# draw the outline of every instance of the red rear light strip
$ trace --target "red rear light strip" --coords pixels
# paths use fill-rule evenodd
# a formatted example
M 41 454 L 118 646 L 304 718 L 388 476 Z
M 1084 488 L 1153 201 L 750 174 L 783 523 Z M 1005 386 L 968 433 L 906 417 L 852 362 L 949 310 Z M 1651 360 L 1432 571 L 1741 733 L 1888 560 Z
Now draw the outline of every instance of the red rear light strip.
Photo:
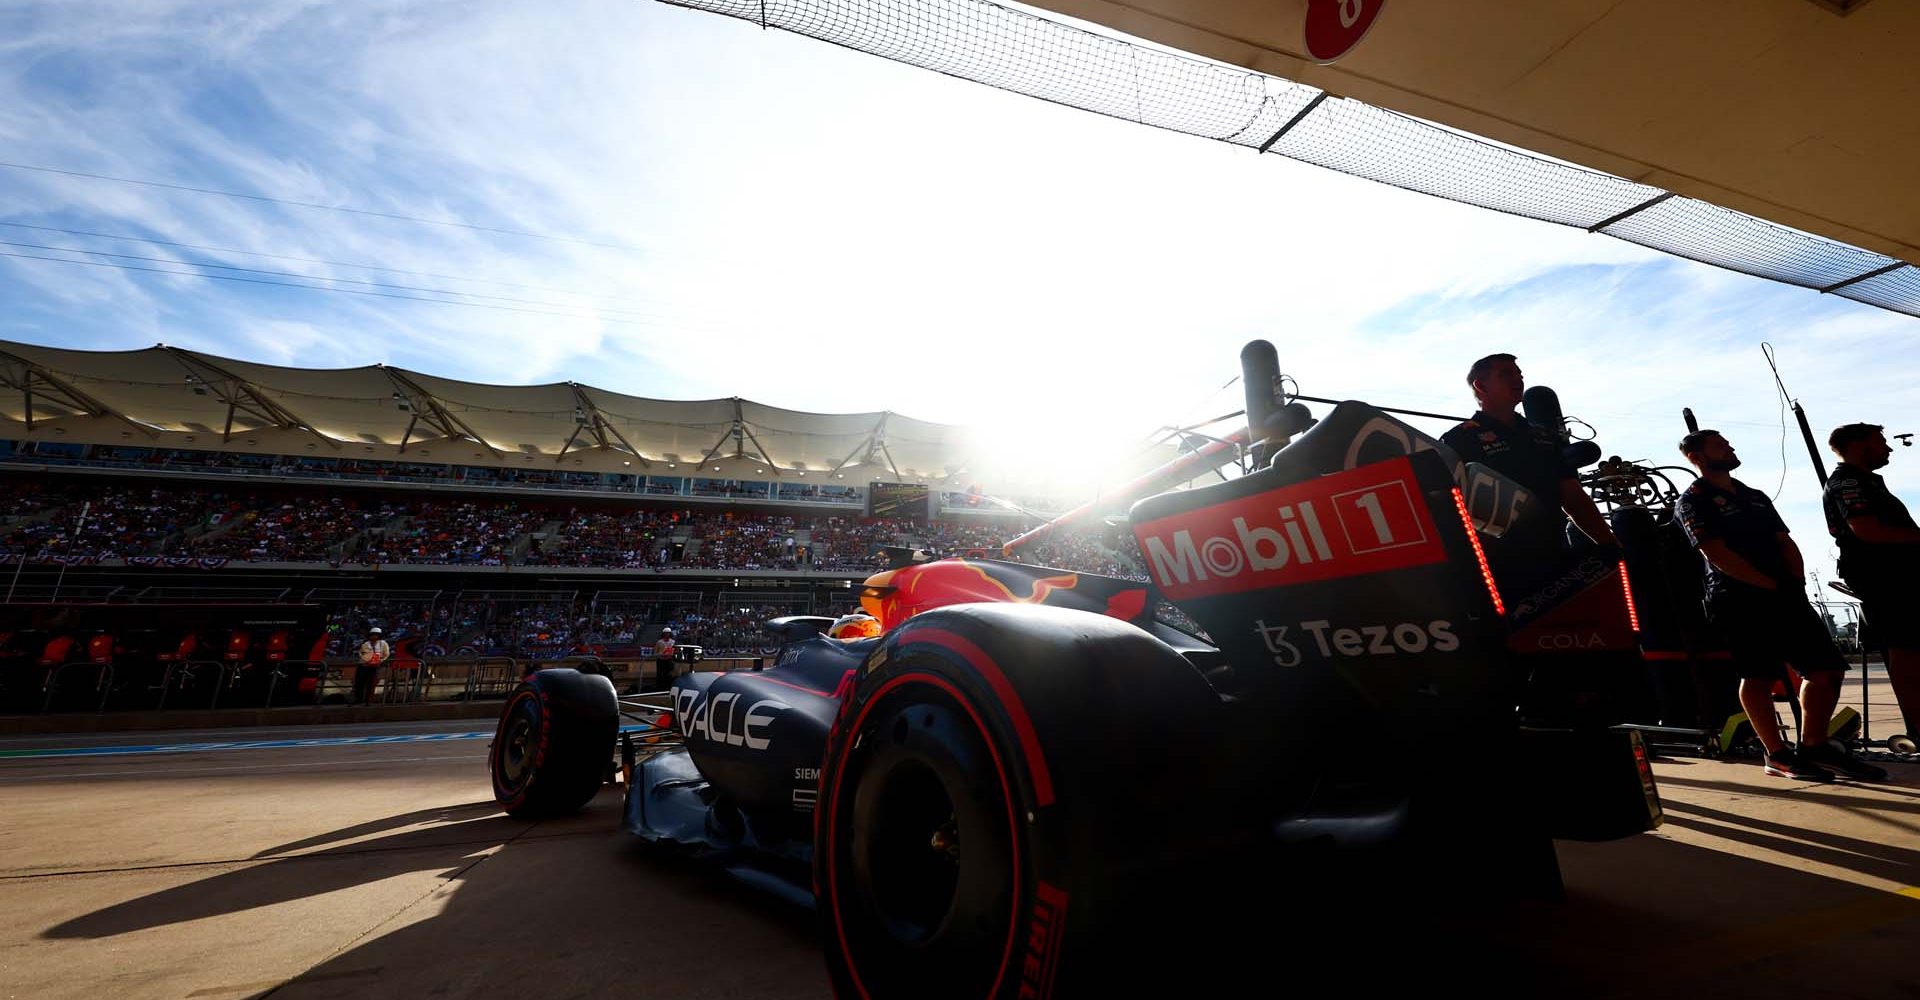
M 1623 558 L 1619 563 L 1619 571 L 1628 614 L 1632 630 L 1636 633 L 1640 632 L 1641 628 L 1637 613 L 1637 609 L 1628 575 L 1626 562 Z
M 1477 531 L 1473 523 L 1461 490 L 1456 486 L 1452 491 L 1453 499 L 1476 558 L 1480 572 L 1496 612 L 1503 617 L 1507 613 Z

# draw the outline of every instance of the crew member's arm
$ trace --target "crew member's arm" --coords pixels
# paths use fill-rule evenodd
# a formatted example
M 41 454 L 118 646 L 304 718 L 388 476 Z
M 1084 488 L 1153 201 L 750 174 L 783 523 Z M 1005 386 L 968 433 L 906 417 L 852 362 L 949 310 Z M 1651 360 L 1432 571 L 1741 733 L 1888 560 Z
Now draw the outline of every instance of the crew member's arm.
M 1715 537 L 1699 540 L 1697 548 L 1712 566 L 1729 577 L 1757 588 L 1773 591 L 1778 589 L 1779 583 L 1759 570 L 1743 557 L 1733 551 L 1724 540 Z
M 1920 530 L 1889 524 L 1873 513 L 1847 517 L 1846 525 L 1860 541 L 1872 544 L 1920 544 Z
M 1575 478 L 1562 478 L 1560 482 L 1560 505 L 1570 519 L 1597 545 L 1608 546 L 1618 545 L 1615 536 L 1595 503 Z
M 1803 556 L 1797 545 L 1792 539 L 1787 526 L 1776 509 L 1769 504 L 1767 510 L 1775 531 L 1776 542 L 1779 547 L 1784 565 L 1795 583 L 1791 585 L 1784 579 L 1776 582 L 1776 589 L 1797 594 L 1805 601 L 1805 572 Z
M 1777 533 L 1776 537 L 1787 567 L 1789 571 L 1796 580 L 1805 580 L 1805 572 L 1803 555 L 1789 534 L 1784 531 Z

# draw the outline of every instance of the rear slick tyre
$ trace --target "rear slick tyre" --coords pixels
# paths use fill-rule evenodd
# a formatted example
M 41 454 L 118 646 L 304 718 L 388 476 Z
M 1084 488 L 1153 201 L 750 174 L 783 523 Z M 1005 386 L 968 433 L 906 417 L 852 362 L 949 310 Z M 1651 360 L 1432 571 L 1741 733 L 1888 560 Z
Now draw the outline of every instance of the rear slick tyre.
M 985 604 L 925 613 L 899 629 L 868 660 L 829 737 L 816 826 L 815 877 L 830 976 L 840 996 L 929 1000 L 1078 996 L 1109 989 L 1124 963 L 1127 982 L 1139 983 L 1139 964 L 1110 961 L 1131 931 L 1165 923 L 1167 905 L 1178 905 L 1188 872 L 1208 856 L 1199 843 L 1213 831 L 1197 759 L 1206 755 L 1205 729 L 1221 701 L 1194 668 L 1165 645 L 1122 621 L 1054 608 Z

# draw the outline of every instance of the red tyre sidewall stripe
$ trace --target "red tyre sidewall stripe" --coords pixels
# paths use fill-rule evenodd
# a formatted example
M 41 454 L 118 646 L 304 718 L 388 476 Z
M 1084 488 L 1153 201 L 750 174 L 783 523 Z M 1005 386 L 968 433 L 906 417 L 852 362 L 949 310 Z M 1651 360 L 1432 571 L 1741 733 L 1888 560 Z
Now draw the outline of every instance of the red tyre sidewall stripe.
M 1000 966 L 986 996 L 991 997 L 997 994 L 1004 979 L 1017 941 L 1022 883 L 1019 836 L 1014 803 L 1014 789 L 993 738 L 984 721 L 963 693 L 946 679 L 928 673 L 906 673 L 891 678 L 865 699 L 851 725 L 843 731 L 848 738 L 859 732 L 869 712 L 892 690 L 912 684 L 924 684 L 942 690 L 965 711 L 980 734 L 993 760 L 1006 803 L 1013 888 L 1007 940 Z M 835 876 L 837 812 L 840 789 L 851 746 L 837 758 L 830 796 L 825 805 L 827 831 L 825 887 L 837 942 L 855 988 L 864 1000 L 870 999 L 849 949 L 837 896 L 837 880 Z
M 489 771 L 497 801 L 502 799 L 501 757 L 505 750 L 505 740 L 514 705 L 518 698 L 517 692 L 503 708 L 489 753 Z M 505 807 L 511 807 L 513 802 L 508 801 L 500 803 Z
M 507 724 L 522 698 L 533 698 L 539 710 L 540 718 L 539 729 L 528 768 L 532 772 L 510 800 L 502 804 L 503 808 L 510 809 L 522 803 L 531 787 L 546 754 L 551 712 L 547 699 L 536 689 L 526 689 L 516 693 L 514 697 L 508 704 L 496 729 L 495 743 L 500 744 L 504 738 Z M 493 765 L 496 793 L 500 790 L 497 759 L 504 750 L 502 746 L 489 760 Z
M 989 685 L 1007 713 L 1026 761 L 1028 772 L 1033 782 L 1036 803 L 1042 807 L 1054 804 L 1054 788 L 1036 731 L 1020 697 L 1005 674 L 987 654 L 969 639 L 944 629 L 923 628 L 904 633 L 898 643 L 902 646 L 918 643 L 938 645 L 962 657 Z

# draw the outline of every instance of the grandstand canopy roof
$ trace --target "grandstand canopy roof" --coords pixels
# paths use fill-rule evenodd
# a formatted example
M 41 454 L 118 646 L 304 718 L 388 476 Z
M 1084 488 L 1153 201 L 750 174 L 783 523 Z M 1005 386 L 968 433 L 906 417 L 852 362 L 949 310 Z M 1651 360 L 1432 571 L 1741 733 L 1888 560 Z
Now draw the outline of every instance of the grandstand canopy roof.
M 1920 186 L 1911 183 L 1920 145 L 1920 4 L 1890 0 L 1371 0 L 1354 6 L 1385 6 L 1364 38 L 1336 63 L 1318 66 L 1306 53 L 1303 27 L 1309 0 L 1029 0 L 1036 6 L 1096 23 L 1171 47 L 1295 81 L 1920 264 Z
M 166 346 L 119 352 L 93 352 L 0 341 L 0 436 L 16 439 L 452 464 L 765 480 L 924 481 L 1009 491 L 1022 489 L 1017 463 L 1037 465 L 1040 455 L 986 455 L 967 428 L 928 422 L 888 412 L 828 414 L 794 411 L 740 398 L 685 401 L 647 399 L 576 383 L 512 386 L 471 383 L 381 365 L 331 370 L 290 368 L 230 359 Z

